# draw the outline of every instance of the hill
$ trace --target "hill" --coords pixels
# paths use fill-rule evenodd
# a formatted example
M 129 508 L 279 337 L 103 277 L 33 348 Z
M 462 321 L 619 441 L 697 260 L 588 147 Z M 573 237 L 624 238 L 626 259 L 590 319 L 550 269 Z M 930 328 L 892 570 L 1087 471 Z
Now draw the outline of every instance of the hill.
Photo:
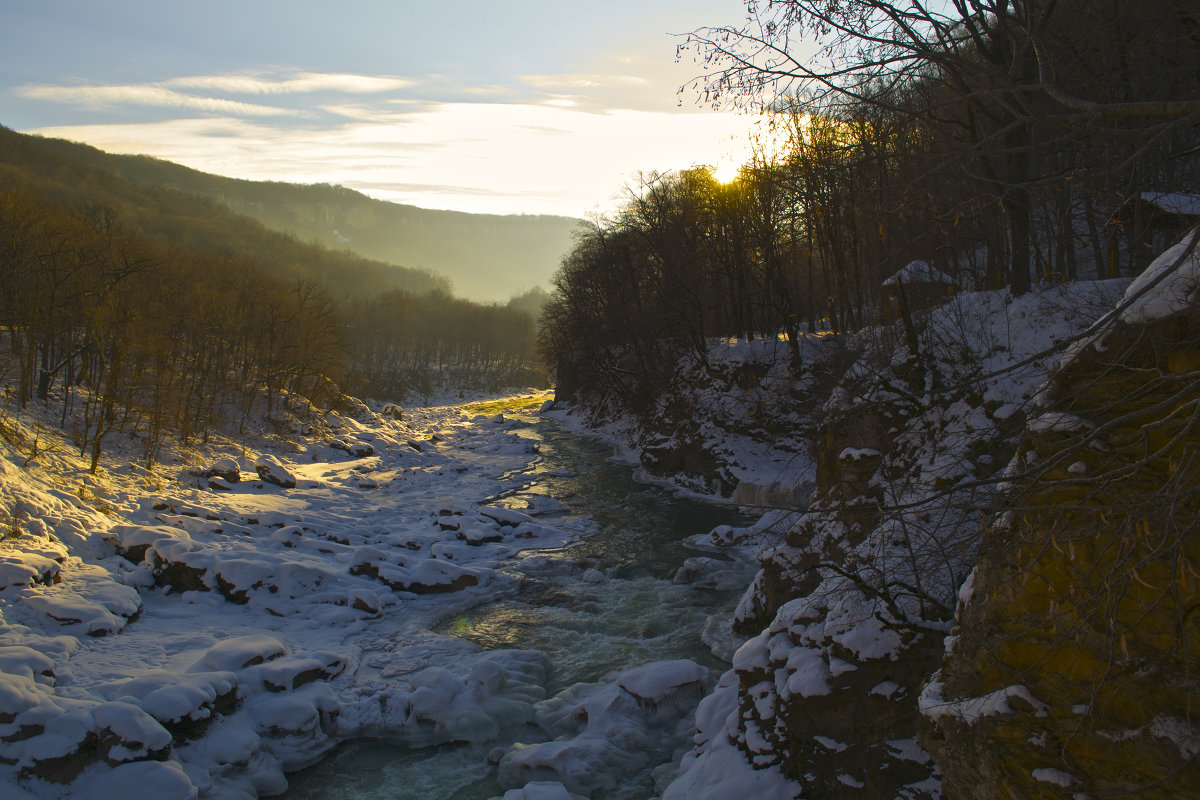
M 172 246 L 183 252 L 228 254 L 259 265 L 267 272 L 289 281 L 315 282 L 325 287 L 334 297 L 373 296 L 396 289 L 418 294 L 449 291 L 448 280 L 431 272 L 368 259 L 344 249 L 336 250 L 301 241 L 297 236 L 272 230 L 205 197 L 173 187 L 127 178 L 108 155 L 92 148 L 63 141 L 24 135 L 0 127 L 0 187 L 24 186 L 38 194 L 43 205 L 62 208 L 105 208 L 150 240 Z
M 137 185 L 166 188 L 202 198 L 261 223 L 268 229 L 293 235 L 299 239 L 388 264 L 426 269 L 449 279 L 458 295 L 481 302 L 501 301 L 536 286 L 545 285 L 572 243 L 572 234 L 580 220 L 565 217 L 529 215 L 502 216 L 431 210 L 373 199 L 351 189 L 326 184 L 306 185 L 225 178 L 146 156 L 110 154 L 79 143 L 28 136 L 5 130 L 0 131 L 0 160 L 8 160 L 18 151 L 23 159 L 51 159 L 70 162 L 114 175 Z

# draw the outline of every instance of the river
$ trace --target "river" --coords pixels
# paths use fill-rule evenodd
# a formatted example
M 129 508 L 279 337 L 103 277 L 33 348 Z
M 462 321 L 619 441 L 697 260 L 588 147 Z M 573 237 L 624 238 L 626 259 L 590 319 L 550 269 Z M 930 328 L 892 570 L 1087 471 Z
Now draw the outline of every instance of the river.
M 517 509 L 551 509 L 559 517 L 584 522 L 585 535 L 560 550 L 523 555 L 502 568 L 519 576 L 516 590 L 440 622 L 433 630 L 470 640 L 485 649 L 534 649 L 548 656 L 547 697 L 576 684 L 596 681 L 607 673 L 653 661 L 687 658 L 714 669 L 714 677 L 727 666 L 713 651 L 729 657 L 730 641 L 720 631 L 753 573 L 754 564 L 728 562 L 705 581 L 675 584 L 673 577 L 687 559 L 703 555 L 685 545 L 685 539 L 720 525 L 744 525 L 750 520 L 731 509 L 674 496 L 668 489 L 635 481 L 633 468 L 614 460 L 609 446 L 569 431 L 528 404 L 504 412 L 517 421 L 513 433 L 536 442 L 540 454 L 527 467 L 505 478 L 518 478 L 516 488 L 506 491 L 503 502 Z M 481 800 L 502 795 L 493 763 L 497 750 L 512 743 L 545 741 L 546 735 L 529 725 L 484 744 L 452 744 L 413 750 L 382 741 L 346 742 L 313 767 L 291 775 L 286 800 Z M 593 795 L 591 800 L 629 800 L 654 796 L 653 770 L 686 744 L 686 733 L 664 741 L 646 769 L 621 776 L 613 788 Z

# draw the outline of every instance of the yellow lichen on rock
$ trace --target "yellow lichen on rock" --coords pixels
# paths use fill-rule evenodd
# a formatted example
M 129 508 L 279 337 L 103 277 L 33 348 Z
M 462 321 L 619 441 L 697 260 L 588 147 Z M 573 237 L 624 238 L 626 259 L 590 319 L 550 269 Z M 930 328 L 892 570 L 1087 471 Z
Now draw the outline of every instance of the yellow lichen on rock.
M 959 610 L 957 639 L 940 672 L 938 704 L 930 707 L 923 741 L 943 772 L 945 796 L 952 798 L 1196 797 L 1200 791 L 1200 725 L 1196 718 L 1200 689 L 1200 577 L 1194 573 L 1200 544 L 1200 378 L 1200 312 L 1193 310 L 1144 326 L 1118 325 L 1107 337 L 1108 348 L 1084 352 L 1059 373 L 1046 393 L 1041 426 L 1033 425 L 1021 447 L 1024 469 L 1008 495 L 1005 523 L 990 530 L 974 577 L 975 598 Z M 960 711 L 973 701 L 1014 686 L 1023 686 L 1038 703 L 973 717 Z

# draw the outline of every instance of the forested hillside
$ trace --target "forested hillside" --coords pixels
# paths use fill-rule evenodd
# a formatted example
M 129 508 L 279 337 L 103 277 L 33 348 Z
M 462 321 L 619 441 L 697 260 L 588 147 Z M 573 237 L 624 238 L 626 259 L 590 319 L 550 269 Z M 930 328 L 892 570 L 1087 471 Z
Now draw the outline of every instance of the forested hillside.
M 60 421 L 98 463 L 106 437 L 123 430 L 144 436 L 146 461 L 153 461 L 164 436 L 190 439 L 244 424 L 253 411 L 273 415 L 293 399 L 333 408 L 344 393 L 397 400 L 428 393 L 532 385 L 543 380 L 535 349 L 536 292 L 514 300 L 511 306 L 486 306 L 453 297 L 441 277 L 303 243 L 188 193 L 140 184 L 40 151 L 38 140 L 6 134 L 9 163 L 0 166 L 0 310 L 16 406 L 49 401 L 61 405 Z
M 702 87 L 717 102 L 766 103 L 775 135 L 787 145 L 744 166 L 738 179 L 725 185 L 701 168 L 649 178 L 618 213 L 587 230 L 556 276 L 543 343 L 565 396 L 639 411 L 649 406 L 677 357 L 687 352 L 701 358 L 711 337 L 783 336 L 797 360 L 799 331 L 852 332 L 890 318 L 910 319 L 912 308 L 957 290 L 1008 287 L 1018 296 L 1037 283 L 1134 275 L 1200 219 L 1200 136 L 1200 17 L 1173 0 L 1113 3 L 1109 14 L 1092 14 L 1088 2 L 966 2 L 945 10 L 917 2 L 909 15 L 884 2 L 786 2 L 763 5 L 744 29 L 704 29 L 687 42 L 712 67 Z M 803 36 L 819 43 L 810 61 L 788 50 Z M 887 280 L 915 261 L 927 266 Z
M 225 252 L 257 261 L 266 270 L 288 280 L 317 281 L 339 296 L 366 295 L 397 289 L 418 293 L 450 290 L 448 279 L 432 272 L 371 260 L 345 251 L 313 246 L 304 238 L 278 233 L 205 197 L 167 186 L 126 178 L 109 155 L 82 145 L 20 134 L 0 127 L 0 168 L 5 172 L 5 186 L 28 185 L 49 203 L 73 207 L 106 206 L 116 210 L 142 234 L 152 239 L 171 242 L 185 249 Z M 176 165 L 159 162 L 166 170 Z
M 298 240 L 385 264 L 434 274 L 458 295 L 479 302 L 499 302 L 546 283 L 571 245 L 571 237 L 580 220 L 563 217 L 531 215 L 500 216 L 433 210 L 380 201 L 341 186 L 260 182 L 217 176 L 146 156 L 110 154 L 75 142 L 29 137 L 0 128 L 0 161 L 35 168 L 38 172 L 82 170 L 120 176 L 138 191 L 156 196 L 160 190 L 207 200 L 215 219 L 220 208 L 257 221 L 271 231 L 289 234 Z M 424 288 L 412 283 L 399 287 L 419 291 Z

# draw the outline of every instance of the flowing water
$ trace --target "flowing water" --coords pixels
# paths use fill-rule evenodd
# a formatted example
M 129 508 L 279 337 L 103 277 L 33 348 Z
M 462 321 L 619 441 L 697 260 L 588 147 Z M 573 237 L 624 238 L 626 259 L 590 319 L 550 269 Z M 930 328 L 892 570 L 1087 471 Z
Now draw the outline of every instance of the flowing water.
M 731 613 L 752 572 L 752 564 L 730 564 L 724 581 L 710 581 L 716 588 L 674 583 L 671 578 L 686 559 L 699 554 L 683 545 L 685 538 L 723 524 L 742 525 L 749 521 L 730 509 L 676 497 L 669 490 L 635 481 L 631 467 L 612 461 L 610 447 L 563 430 L 556 422 L 528 413 L 511 414 L 521 421 L 515 433 L 538 442 L 541 458 L 530 468 L 512 476 L 522 483 L 501 500 L 514 507 L 537 509 L 562 503 L 561 515 L 588 520 L 589 535 L 560 551 L 538 553 L 547 559 L 521 559 L 503 568 L 522 577 L 520 590 L 445 621 L 435 630 L 470 640 L 487 649 L 531 649 L 543 651 L 552 663 L 546 686 L 548 697 L 576 683 L 595 681 L 607 673 L 653 661 L 688 658 L 721 672 L 726 666 L 702 640 L 702 635 Z M 502 795 L 488 753 L 515 741 L 539 741 L 536 730 L 517 730 L 506 739 L 484 745 L 455 744 L 412 750 L 381 742 L 345 743 L 316 766 L 290 776 L 289 800 L 344 798 L 351 800 L 477 800 Z M 649 797 L 654 791 L 649 769 L 643 775 L 630 775 L 608 798 Z

